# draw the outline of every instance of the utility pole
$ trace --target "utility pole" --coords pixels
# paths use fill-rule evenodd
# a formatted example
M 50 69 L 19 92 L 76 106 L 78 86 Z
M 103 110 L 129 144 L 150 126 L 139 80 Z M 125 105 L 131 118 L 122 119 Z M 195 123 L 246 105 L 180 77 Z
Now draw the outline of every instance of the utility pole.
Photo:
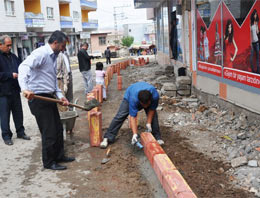
M 122 8 L 129 7 L 131 6 L 129 5 L 125 5 L 121 6 L 115 6 L 113 7 L 114 15 L 113 13 L 114 17 L 114 27 L 115 37 L 115 41 L 117 41 L 119 45 L 118 27 L 118 20 L 122 20 L 127 19 L 127 18 L 122 11 Z M 118 10 L 118 9 L 121 9 L 119 13 Z

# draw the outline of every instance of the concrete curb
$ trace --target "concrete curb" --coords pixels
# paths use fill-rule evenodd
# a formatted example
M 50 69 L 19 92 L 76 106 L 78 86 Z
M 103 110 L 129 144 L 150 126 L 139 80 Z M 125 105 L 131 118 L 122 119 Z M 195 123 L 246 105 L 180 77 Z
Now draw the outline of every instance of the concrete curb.
M 167 194 L 169 198 L 197 198 L 197 197 L 187 183 L 170 159 L 159 144 L 157 142 L 151 133 L 146 132 L 142 132 L 144 133 L 141 133 L 141 142 L 144 147 L 144 152 L 151 164 L 163 188 Z

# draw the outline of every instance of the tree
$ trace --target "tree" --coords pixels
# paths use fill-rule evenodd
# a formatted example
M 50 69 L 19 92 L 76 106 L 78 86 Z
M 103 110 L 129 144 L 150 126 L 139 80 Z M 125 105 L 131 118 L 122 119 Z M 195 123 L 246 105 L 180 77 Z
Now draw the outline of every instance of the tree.
M 123 37 L 121 41 L 122 41 L 122 45 L 125 46 L 130 47 L 132 44 L 134 40 L 134 38 L 130 36 L 125 36 L 127 37 Z

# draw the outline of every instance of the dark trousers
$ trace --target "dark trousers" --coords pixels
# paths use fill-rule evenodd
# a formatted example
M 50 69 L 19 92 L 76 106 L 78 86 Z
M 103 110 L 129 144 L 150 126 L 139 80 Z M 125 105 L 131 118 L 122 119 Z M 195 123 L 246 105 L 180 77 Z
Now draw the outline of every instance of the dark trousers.
M 106 64 L 111 64 L 111 58 L 110 57 L 106 57 Z
M 55 162 L 56 162 L 64 156 L 64 146 L 63 133 L 63 129 L 60 118 L 56 103 L 49 102 L 35 99 L 31 100 L 33 101 L 29 101 L 29 105 L 31 112 L 35 117 L 41 134 L 42 142 L 42 159 L 44 167 L 49 167 Z M 38 94 L 40 95 L 48 97 L 52 97 L 52 96 L 45 94 Z
M 104 136 L 104 138 L 108 138 L 108 141 L 112 143 L 114 142 L 119 130 L 127 117 L 128 117 L 129 113 L 129 105 L 128 101 L 124 100 L 123 100 L 116 115 L 113 119 L 107 131 Z M 152 126 L 152 133 L 156 140 L 161 139 L 161 136 L 159 126 L 157 111 L 156 110 L 151 124 Z M 149 109 L 145 109 L 146 114 L 148 113 Z M 141 110 L 142 108 L 138 109 Z
M 72 73 L 69 74 L 69 78 L 68 89 L 66 95 L 67 100 L 71 103 L 73 103 L 73 84 Z
M 7 140 L 12 138 L 12 133 L 10 129 L 10 115 L 12 111 L 12 114 L 16 130 L 17 136 L 22 136 L 25 134 L 24 131 L 25 130 L 23 124 L 23 113 L 20 95 L 21 94 L 17 91 L 13 91 L 12 95 L 4 96 L 0 96 L 0 119 L 2 135 L 3 140 Z

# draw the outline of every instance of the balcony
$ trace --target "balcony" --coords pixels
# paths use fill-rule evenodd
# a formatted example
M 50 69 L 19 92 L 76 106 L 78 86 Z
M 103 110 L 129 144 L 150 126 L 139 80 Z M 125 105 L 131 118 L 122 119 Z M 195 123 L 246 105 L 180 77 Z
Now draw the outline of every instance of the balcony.
M 81 0 L 80 1 L 80 3 L 81 9 L 86 10 L 95 11 L 97 8 L 97 2 L 95 1 Z
M 60 19 L 60 24 L 62 29 L 69 28 L 73 28 L 73 26 L 72 17 L 65 16 L 61 16 Z
M 85 29 L 97 29 L 98 27 L 98 20 L 90 20 L 87 22 L 82 22 L 82 28 Z
M 35 14 L 31 12 L 25 12 L 25 23 L 27 28 L 42 28 L 46 25 L 45 24 L 44 18 L 42 13 L 36 14 Z

